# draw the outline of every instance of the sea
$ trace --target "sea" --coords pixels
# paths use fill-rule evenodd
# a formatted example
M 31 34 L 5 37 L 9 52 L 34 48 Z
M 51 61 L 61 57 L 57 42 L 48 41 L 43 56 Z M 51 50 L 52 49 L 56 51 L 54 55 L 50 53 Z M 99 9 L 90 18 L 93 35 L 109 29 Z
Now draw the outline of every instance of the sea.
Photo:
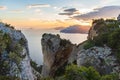
M 42 52 L 41 39 L 43 34 L 46 33 L 55 34 L 59 34 L 62 39 L 66 39 L 69 40 L 74 44 L 78 44 L 86 40 L 87 39 L 87 35 L 89 34 L 72 33 L 61 33 L 60 30 L 48 29 L 23 29 L 22 32 L 24 34 L 28 41 L 29 52 L 31 59 L 37 63 L 38 65 L 42 65 L 43 63 L 43 56 Z

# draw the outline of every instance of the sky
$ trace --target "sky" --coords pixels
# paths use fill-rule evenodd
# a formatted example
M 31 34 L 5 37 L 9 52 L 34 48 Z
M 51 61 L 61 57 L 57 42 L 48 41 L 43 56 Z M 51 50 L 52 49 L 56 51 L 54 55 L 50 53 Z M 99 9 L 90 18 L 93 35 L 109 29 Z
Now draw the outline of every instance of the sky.
M 0 0 L 0 20 L 4 22 L 8 23 L 18 28 L 47 28 L 62 27 L 66 27 L 72 25 L 91 25 L 91 21 L 92 19 L 103 18 L 116 18 L 120 12 L 120 1 L 118 0 L 81 0 Z

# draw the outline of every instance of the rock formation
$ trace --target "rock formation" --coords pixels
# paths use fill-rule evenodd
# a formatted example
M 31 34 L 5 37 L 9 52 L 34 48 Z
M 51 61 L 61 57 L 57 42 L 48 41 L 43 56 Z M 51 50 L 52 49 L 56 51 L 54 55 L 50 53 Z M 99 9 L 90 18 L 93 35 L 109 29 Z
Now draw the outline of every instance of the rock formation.
M 117 18 L 118 21 L 120 21 L 120 13 L 119 16 Z
M 16 77 L 20 78 L 20 80 L 36 80 L 37 78 L 36 76 L 33 72 L 37 73 L 36 74 L 40 74 L 38 73 L 32 68 L 30 64 L 30 60 L 31 60 L 29 56 L 28 44 L 26 39 L 24 35 L 20 32 L 22 31 L 16 30 L 11 26 L 7 24 L 0 22 L 0 28 L 1 34 L 2 34 L 4 35 L 0 35 L 1 38 L 5 36 L 7 36 L 6 38 L 8 39 L 5 39 L 10 41 L 10 43 L 9 44 L 5 43 L 4 45 L 8 46 L 6 47 L 2 47 L 1 45 L 0 49 L 2 49 L 4 50 L 0 52 L 2 54 L 1 57 L 0 61 L 2 62 L 2 60 L 4 64 L 5 63 L 7 62 L 7 64 L 6 64 L 9 68 L 7 74 L 4 74 L 4 75 Z M 4 68 L 4 66 L 2 67 L 1 65 L 1 68 Z M 1 42 L 0 44 L 2 44 Z M 3 73 L 5 73 L 4 71 Z M 1 71 L 2 73 L 2 70 Z
M 68 58 L 69 58 L 71 54 L 74 49 L 74 45 L 72 44 L 71 43 L 71 42 L 67 40 L 61 39 L 59 35 L 45 34 L 44 34 L 42 38 L 41 45 L 42 43 L 42 48 L 44 60 L 43 68 L 42 70 L 42 74 L 44 77 L 53 76 L 55 75 L 55 73 L 58 69 L 59 68 L 64 65 L 64 64 L 68 62 Z
M 116 57 L 113 55 L 112 56 L 112 52 L 110 48 L 106 46 L 104 47 L 93 47 L 89 49 L 85 50 L 83 49 L 79 51 L 81 52 L 78 52 L 77 61 L 78 66 L 93 66 L 96 70 L 102 74 L 116 73 L 120 73 L 120 67 L 118 62 L 117 61 Z

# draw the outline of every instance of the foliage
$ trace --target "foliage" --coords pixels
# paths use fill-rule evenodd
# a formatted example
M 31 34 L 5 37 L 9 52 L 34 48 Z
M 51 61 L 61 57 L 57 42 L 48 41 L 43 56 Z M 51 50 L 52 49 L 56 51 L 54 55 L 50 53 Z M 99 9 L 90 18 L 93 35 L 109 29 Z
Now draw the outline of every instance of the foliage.
M 118 77 L 120 77 L 116 74 L 112 74 L 108 75 L 102 76 L 100 80 L 119 80 Z
M 19 78 L 10 76 L 0 76 L 0 80 L 21 80 Z
M 120 39 L 119 41 L 120 37 L 120 29 L 118 29 L 114 31 L 108 35 L 108 41 L 109 39 L 108 45 L 112 48 L 118 48 L 119 47 L 118 43 L 120 43 Z
M 70 65 L 72 66 L 67 66 L 66 70 L 65 77 L 67 80 L 99 80 L 100 76 L 98 72 L 92 67 L 87 67 L 89 68 L 83 67 L 78 67 L 75 65 Z
M 40 80 L 55 80 L 53 78 L 49 77 L 45 78 L 41 78 Z
M 11 40 L 11 39 L 9 35 L 5 33 L 4 34 L 1 30 L 0 32 L 0 54 L 4 49 L 8 48 L 9 44 L 10 46 Z
M 107 45 L 112 48 L 115 53 L 115 54 L 119 61 L 120 61 L 120 43 L 119 45 L 120 42 L 119 38 L 120 40 L 120 28 L 118 29 L 115 30 L 115 31 L 108 35 L 108 41 Z
M 61 67 L 59 67 L 55 73 L 55 76 L 61 76 L 65 73 L 65 69 L 68 64 L 66 61 Z
M 25 45 L 26 44 L 26 40 L 23 38 L 22 37 L 19 41 L 19 42 L 21 45 Z
M 9 27 L 13 29 L 15 28 L 9 24 L 5 23 L 6 28 L 7 27 Z
M 19 56 L 21 51 L 22 52 L 23 49 L 21 45 L 22 44 L 17 43 L 14 48 L 14 52 L 18 54 Z
M 9 73 L 10 67 L 8 63 L 8 61 L 0 59 L 0 75 L 5 75 Z
M 22 58 L 17 55 L 16 53 L 12 52 L 9 53 L 9 58 L 14 62 L 17 64 L 19 64 L 22 59 Z
M 39 65 L 35 62 L 31 60 L 30 63 L 33 68 L 40 73 L 41 73 L 42 69 L 42 65 L 38 66 Z
M 8 74 L 10 67 L 9 69 L 8 60 L 5 58 L 1 58 L 4 56 L 6 56 L 5 53 L 6 55 L 5 50 L 6 49 L 7 50 L 11 42 L 11 39 L 9 35 L 4 33 L 1 31 L 0 32 L 0 75 L 4 75 Z
M 72 43 L 68 40 L 64 39 L 63 38 L 60 42 L 61 47 L 62 46 L 66 46 L 67 43 L 70 44 Z
M 98 23 L 96 24 L 100 24 L 104 23 L 104 19 L 102 18 L 100 19 L 93 19 L 93 23 L 91 24 Z
M 94 43 L 92 40 L 87 40 L 85 44 L 84 45 L 84 49 L 88 49 L 96 45 Z
M 99 46 L 104 46 L 104 43 L 105 45 L 108 41 L 108 35 L 110 35 L 106 33 L 104 34 L 99 34 L 98 36 L 94 37 L 93 41 L 94 45 Z
M 66 71 L 64 75 L 65 76 L 58 77 L 54 80 L 119 80 L 118 75 L 116 74 L 100 75 L 99 73 L 100 72 L 98 72 L 92 67 L 79 67 L 76 65 L 70 65 L 66 67 Z

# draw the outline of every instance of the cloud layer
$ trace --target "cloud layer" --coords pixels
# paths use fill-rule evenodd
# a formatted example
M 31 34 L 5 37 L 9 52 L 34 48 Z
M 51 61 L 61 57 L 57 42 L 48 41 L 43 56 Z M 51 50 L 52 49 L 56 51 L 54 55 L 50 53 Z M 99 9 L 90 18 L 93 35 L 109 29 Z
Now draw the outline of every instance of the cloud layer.
M 50 7 L 50 5 L 48 4 L 33 4 L 26 6 L 29 8 L 37 8 L 46 7 Z
M 63 13 L 59 13 L 59 15 L 65 15 L 70 16 L 75 14 L 79 14 L 79 11 L 75 8 L 71 8 L 63 10 Z
M 82 19 L 83 20 L 87 20 L 101 18 L 108 18 L 117 17 L 118 15 L 119 13 L 120 15 L 120 6 L 104 6 L 106 7 L 98 8 L 94 9 L 94 11 L 84 14 L 81 14 L 73 17 L 74 19 L 81 20 Z

